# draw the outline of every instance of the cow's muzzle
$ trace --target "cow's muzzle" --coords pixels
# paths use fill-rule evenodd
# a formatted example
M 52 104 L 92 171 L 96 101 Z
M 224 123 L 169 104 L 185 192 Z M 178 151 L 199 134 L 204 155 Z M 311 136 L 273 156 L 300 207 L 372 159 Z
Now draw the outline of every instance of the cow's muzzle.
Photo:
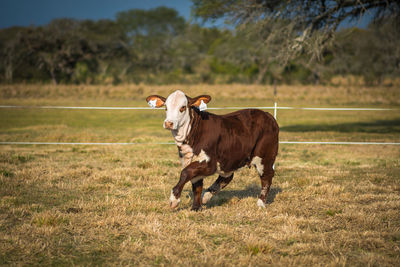
M 164 128 L 170 130 L 176 130 L 177 127 L 175 126 L 177 126 L 176 123 L 175 123 L 171 121 L 166 121 L 168 120 L 164 121 Z

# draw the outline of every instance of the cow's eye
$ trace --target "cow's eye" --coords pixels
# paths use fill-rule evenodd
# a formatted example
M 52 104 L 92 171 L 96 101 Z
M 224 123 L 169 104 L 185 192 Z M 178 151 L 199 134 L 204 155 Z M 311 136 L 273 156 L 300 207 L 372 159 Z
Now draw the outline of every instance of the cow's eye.
M 186 110 L 186 106 L 182 106 L 180 109 L 180 111 L 181 113 Z

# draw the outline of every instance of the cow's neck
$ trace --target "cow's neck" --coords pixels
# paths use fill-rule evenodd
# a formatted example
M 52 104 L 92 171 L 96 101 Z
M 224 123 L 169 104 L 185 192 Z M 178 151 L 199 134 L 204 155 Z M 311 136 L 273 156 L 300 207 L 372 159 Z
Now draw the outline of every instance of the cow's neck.
M 198 110 L 194 110 L 194 108 L 190 108 L 188 116 L 188 118 L 184 123 L 178 130 L 173 130 L 172 133 L 173 137 L 174 135 L 175 142 L 178 147 L 180 147 L 185 143 L 189 143 L 190 140 L 189 140 L 193 133 L 196 129 L 201 119 L 200 114 Z

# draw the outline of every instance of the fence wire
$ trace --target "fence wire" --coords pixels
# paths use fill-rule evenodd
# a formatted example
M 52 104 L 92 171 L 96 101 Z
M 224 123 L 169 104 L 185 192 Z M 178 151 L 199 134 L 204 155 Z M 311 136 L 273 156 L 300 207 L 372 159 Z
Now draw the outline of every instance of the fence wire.
M 388 108 L 326 108 L 320 107 L 316 108 L 306 107 L 281 107 L 274 103 L 274 106 L 250 107 L 220 107 L 206 108 L 210 110 L 232 110 L 253 108 L 256 109 L 265 109 L 274 110 L 274 117 L 276 118 L 277 114 L 277 110 L 299 110 L 322 111 L 394 111 L 400 109 Z M 173 142 L 149 142 L 145 143 L 135 142 L 114 142 L 42 142 L 0 142 L 0 145 L 99 145 L 103 146 L 116 145 L 170 145 L 176 144 Z M 59 109 L 82 110 L 151 110 L 151 107 L 96 107 L 74 106 L 30 106 L 8 105 L 0 105 L 0 108 L 7 109 Z M 305 144 L 336 145 L 400 145 L 400 142 L 352 142 L 330 141 L 280 141 L 279 144 Z

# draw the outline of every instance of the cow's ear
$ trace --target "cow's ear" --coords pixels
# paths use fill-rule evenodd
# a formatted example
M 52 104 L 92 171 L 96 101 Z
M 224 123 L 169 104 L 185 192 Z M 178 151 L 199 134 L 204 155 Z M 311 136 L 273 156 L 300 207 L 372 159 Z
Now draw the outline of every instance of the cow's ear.
M 153 108 L 159 108 L 163 106 L 164 106 L 166 99 L 164 97 L 156 95 L 151 95 L 147 97 L 146 100 L 149 106 Z
M 194 98 L 190 98 L 189 101 L 189 105 L 192 106 L 199 107 L 199 105 L 200 107 L 202 100 L 204 104 L 206 104 L 211 101 L 211 96 L 207 95 L 202 95 L 198 96 Z

